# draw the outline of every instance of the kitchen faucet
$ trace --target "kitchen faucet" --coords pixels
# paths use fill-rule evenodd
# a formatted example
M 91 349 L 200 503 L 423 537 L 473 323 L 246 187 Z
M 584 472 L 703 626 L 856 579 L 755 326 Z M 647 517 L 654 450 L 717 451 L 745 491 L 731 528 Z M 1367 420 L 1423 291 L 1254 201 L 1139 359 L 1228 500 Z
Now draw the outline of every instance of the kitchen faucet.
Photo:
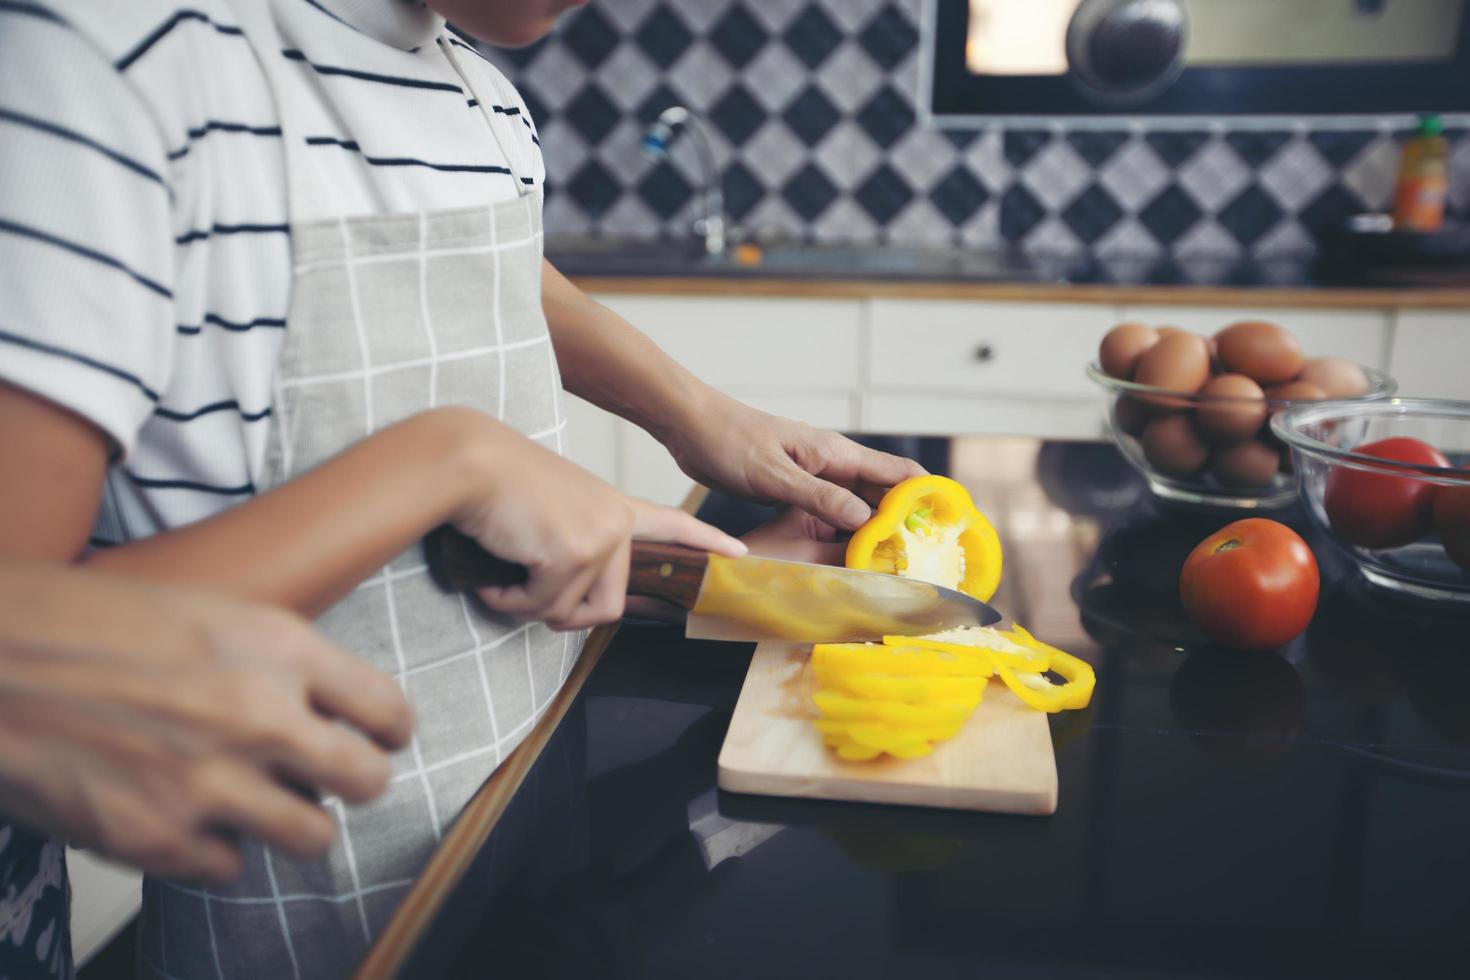
M 679 129 L 690 131 L 701 172 L 704 202 L 702 218 L 694 223 L 694 233 L 703 235 L 706 255 L 718 255 L 724 252 L 726 245 L 726 234 L 721 177 L 715 162 L 712 143 L 705 125 L 684 106 L 673 105 L 663 111 L 644 136 L 642 145 L 645 152 L 653 158 L 667 158 L 670 152 L 670 144 Z

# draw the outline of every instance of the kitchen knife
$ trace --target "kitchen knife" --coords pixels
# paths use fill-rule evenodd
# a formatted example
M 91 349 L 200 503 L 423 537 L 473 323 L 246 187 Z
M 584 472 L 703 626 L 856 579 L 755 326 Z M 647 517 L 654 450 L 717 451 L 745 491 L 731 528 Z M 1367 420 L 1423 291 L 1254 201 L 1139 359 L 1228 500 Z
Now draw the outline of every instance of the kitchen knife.
M 670 544 L 633 541 L 627 594 L 663 599 L 689 611 L 686 633 L 690 638 L 742 641 L 834 642 L 876 640 L 885 635 L 922 635 L 957 627 L 990 625 L 1002 617 L 992 607 L 960 592 L 893 575 L 752 556 L 730 558 Z M 424 541 L 425 555 L 433 578 L 446 592 L 519 584 L 527 580 L 526 568 L 494 557 L 468 537 L 446 526 L 433 531 Z

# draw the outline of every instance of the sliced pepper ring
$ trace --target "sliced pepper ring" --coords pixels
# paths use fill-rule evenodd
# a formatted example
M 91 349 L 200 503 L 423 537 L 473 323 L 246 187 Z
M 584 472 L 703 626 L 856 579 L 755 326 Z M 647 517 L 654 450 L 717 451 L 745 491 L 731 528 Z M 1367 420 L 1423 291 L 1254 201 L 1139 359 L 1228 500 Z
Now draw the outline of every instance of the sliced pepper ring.
M 914 675 L 905 676 L 882 673 L 857 673 L 837 671 L 827 667 L 815 666 L 813 671 L 819 683 L 827 688 L 839 690 L 856 697 L 912 703 L 929 703 L 939 701 L 972 701 L 978 704 L 988 680 L 984 677 Z
M 994 673 L 990 663 L 968 651 L 963 655 L 950 651 L 942 651 L 913 646 L 896 647 L 854 643 L 850 644 L 818 644 L 813 648 L 812 661 L 814 668 L 841 672 L 912 676 L 990 677 Z
M 971 701 L 932 702 L 920 704 L 852 697 L 829 690 L 819 690 L 813 694 L 812 701 L 824 717 L 831 720 L 861 722 L 868 721 L 883 722 L 899 726 L 932 727 L 961 724 L 980 702 L 978 697 Z
M 997 672 L 1009 688 L 1027 705 L 1041 711 L 1051 713 L 1086 707 L 1095 686 L 1095 673 L 1088 663 L 1061 651 L 1053 650 L 1051 670 L 1064 678 L 1066 683 L 1059 685 L 1052 684 L 1040 672 L 1017 672 L 1001 662 L 996 663 Z
M 899 637 L 884 637 L 883 643 L 901 644 L 962 655 L 979 655 L 995 663 L 1004 662 L 1014 670 L 1040 672 L 1048 669 L 1051 661 L 1051 653 L 1054 649 L 1041 644 L 1019 627 L 1008 633 L 984 627 L 948 631 L 926 637 L 909 638 Z M 938 639 L 944 635 L 984 641 L 980 643 L 964 643 Z

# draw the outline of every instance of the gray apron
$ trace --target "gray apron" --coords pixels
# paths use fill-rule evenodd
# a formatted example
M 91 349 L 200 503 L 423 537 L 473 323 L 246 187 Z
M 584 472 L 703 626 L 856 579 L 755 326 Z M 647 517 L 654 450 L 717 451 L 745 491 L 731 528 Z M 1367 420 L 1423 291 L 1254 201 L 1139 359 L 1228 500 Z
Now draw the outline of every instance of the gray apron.
M 580 653 L 583 636 L 497 618 L 472 602 L 436 591 L 417 548 L 410 548 L 328 611 L 318 624 L 332 639 L 398 679 L 415 710 L 418 726 L 412 746 L 395 757 L 393 782 L 383 798 L 362 807 L 327 801 L 340 826 L 337 841 L 322 861 L 298 861 L 252 842 L 246 845 L 247 869 L 240 881 L 219 890 L 148 878 L 139 935 L 140 970 L 144 976 L 309 978 L 345 976 L 360 961 L 461 807 L 542 716 Z M 237 15 L 271 83 L 281 121 L 290 194 L 293 276 L 286 343 L 278 366 L 263 487 L 281 484 L 387 425 L 433 407 L 450 404 L 477 407 L 551 449 L 562 450 L 560 379 L 541 304 L 542 230 L 539 197 L 513 173 L 518 197 L 501 204 L 439 211 L 309 221 L 310 175 L 299 159 L 306 147 L 282 79 L 281 43 L 264 0 L 234 0 Z

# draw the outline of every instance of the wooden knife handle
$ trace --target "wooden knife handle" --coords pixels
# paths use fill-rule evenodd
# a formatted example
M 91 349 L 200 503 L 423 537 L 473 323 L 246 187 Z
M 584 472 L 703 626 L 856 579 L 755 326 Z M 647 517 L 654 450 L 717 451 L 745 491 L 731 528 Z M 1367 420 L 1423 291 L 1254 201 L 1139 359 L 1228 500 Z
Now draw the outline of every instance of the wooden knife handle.
M 634 540 L 632 544 L 628 594 L 662 599 L 690 611 L 697 601 L 709 563 L 709 553 L 677 545 Z
M 528 579 L 525 566 L 498 558 L 485 550 L 474 540 L 445 524 L 424 537 L 423 547 L 430 574 L 441 589 L 452 593 L 485 587 L 520 585 Z M 691 610 L 698 597 L 710 556 L 704 552 L 676 545 L 636 540 L 632 542 L 628 594 L 658 598 Z

